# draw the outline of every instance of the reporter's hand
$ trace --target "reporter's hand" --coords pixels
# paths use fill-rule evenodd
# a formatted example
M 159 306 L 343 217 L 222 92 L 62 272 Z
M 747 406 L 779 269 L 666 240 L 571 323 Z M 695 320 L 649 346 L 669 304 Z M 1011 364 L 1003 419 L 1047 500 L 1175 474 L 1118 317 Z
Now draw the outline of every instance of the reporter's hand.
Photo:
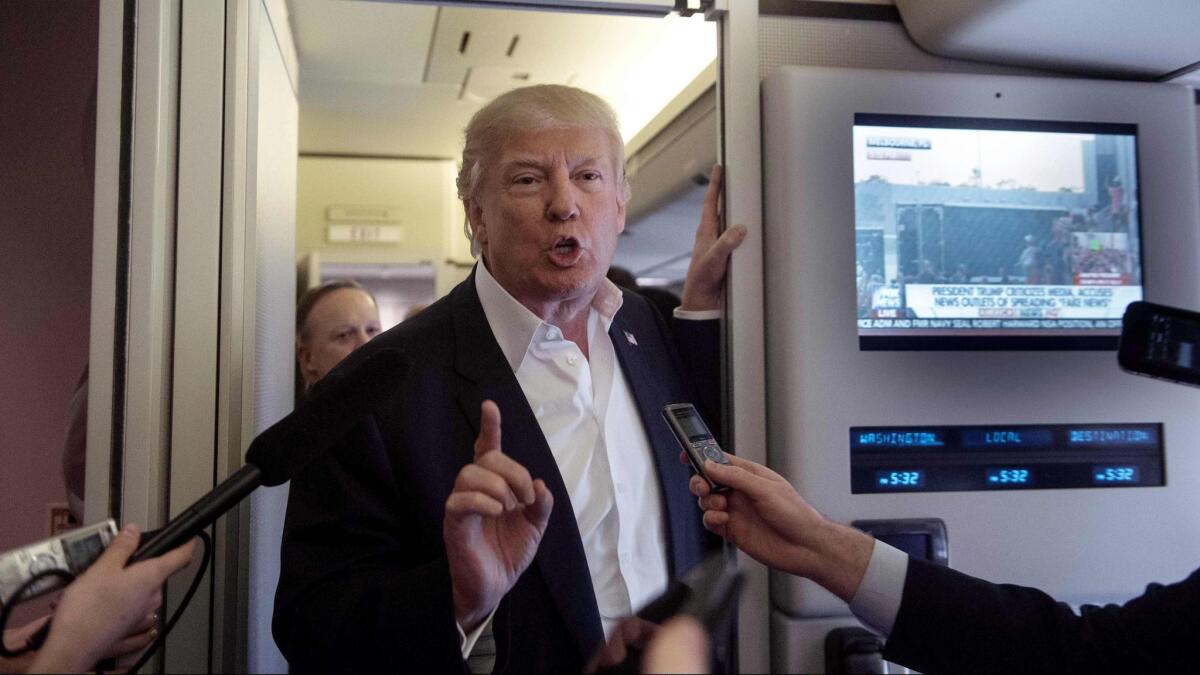
M 646 647 L 643 655 L 641 673 L 707 673 L 712 670 L 709 662 L 710 646 L 710 639 L 702 624 L 692 616 L 682 615 L 672 618 L 664 623 L 653 636 Z
M 692 255 L 681 298 L 680 310 L 707 310 L 719 308 L 729 259 L 732 253 L 745 239 L 748 230 L 742 225 L 730 227 L 723 233 L 719 232 L 721 216 L 721 188 L 723 173 L 721 165 L 714 165 L 711 171 L 700 222 L 696 232 Z
M 828 520 L 808 504 L 783 477 L 764 466 L 732 455 L 727 455 L 733 465 L 727 466 L 706 460 L 705 469 L 712 481 L 732 489 L 724 494 L 711 492 L 706 482 L 697 475 L 691 478 L 690 488 L 704 511 L 703 521 L 706 528 L 731 542 L 740 549 L 769 567 L 812 579 L 846 601 L 852 599 L 865 573 L 875 541 L 862 532 Z
M 464 632 L 470 633 L 488 616 L 532 561 L 545 531 L 553 505 L 553 497 L 541 479 L 533 480 L 527 470 L 501 451 L 501 423 L 499 408 L 492 401 L 484 401 L 481 411 L 481 429 L 475 445 L 475 460 L 460 471 L 453 490 L 447 501 L 443 531 L 452 585 L 455 616 Z
M 658 625 L 635 616 L 628 616 L 620 621 L 606 642 L 590 661 L 584 672 L 589 673 L 594 672 L 599 668 L 612 668 L 620 665 L 627 659 L 630 648 L 642 650 L 654 636 L 659 628 Z
M 126 567 L 126 563 L 137 547 L 141 533 L 134 524 L 126 524 L 96 562 L 66 588 L 53 615 L 50 634 L 30 666 L 30 672 L 84 672 L 103 658 L 125 654 L 142 649 L 156 637 L 156 613 L 162 601 L 161 588 L 166 579 L 191 561 L 194 540 L 159 557 L 139 562 Z

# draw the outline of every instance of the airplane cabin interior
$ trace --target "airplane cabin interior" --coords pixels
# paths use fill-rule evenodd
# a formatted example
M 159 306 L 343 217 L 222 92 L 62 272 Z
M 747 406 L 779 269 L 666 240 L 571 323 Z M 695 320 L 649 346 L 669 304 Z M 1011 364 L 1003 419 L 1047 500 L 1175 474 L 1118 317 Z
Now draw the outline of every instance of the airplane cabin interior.
M 290 488 L 246 473 L 251 445 L 350 434 L 350 407 L 329 404 L 297 430 L 284 426 L 309 407 L 308 314 L 301 297 L 334 281 L 366 292 L 377 315 L 368 337 L 392 335 L 456 289 L 475 285 L 482 263 L 460 184 L 465 128 L 498 98 L 525 87 L 553 85 L 590 91 L 615 111 L 629 190 L 607 277 L 659 308 L 662 327 L 693 322 L 682 299 L 704 252 L 696 223 L 719 203 L 719 230 L 746 228 L 723 273 L 720 308 L 703 315 L 720 341 L 710 379 L 720 410 L 696 426 L 672 426 L 683 450 L 698 437 L 775 473 L 812 509 L 916 560 L 992 582 L 1040 589 L 1070 610 L 1130 601 L 1152 584 L 1184 580 L 1200 563 L 1200 389 L 1200 361 L 1200 199 L 1200 5 L 1193 0 L 452 0 L 10 0 L 0 4 L 0 145 L 11 160 L 0 174 L 0 335 L 8 347 L 0 398 L 0 599 L 8 630 L 55 611 L 51 586 L 30 576 L 60 564 L 81 575 L 123 525 L 205 532 L 203 552 L 166 584 L 154 631 L 165 635 L 144 666 L 154 672 L 286 672 L 307 667 L 287 660 L 272 630 Z M 735 630 L 713 649 L 719 667 L 740 672 L 908 673 L 921 670 L 888 659 L 888 632 L 862 618 L 859 602 L 724 543 L 721 567 L 687 576 Z M 614 344 L 649 351 L 630 330 L 612 331 Z M 668 431 L 667 418 L 644 421 L 649 437 Z

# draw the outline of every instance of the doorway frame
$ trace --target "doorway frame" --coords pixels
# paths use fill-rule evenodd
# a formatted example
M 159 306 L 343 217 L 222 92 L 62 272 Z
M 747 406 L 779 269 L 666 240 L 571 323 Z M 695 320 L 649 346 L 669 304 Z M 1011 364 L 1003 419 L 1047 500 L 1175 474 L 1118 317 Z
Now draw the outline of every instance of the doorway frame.
M 111 514 L 147 527 L 159 526 L 241 466 L 253 422 L 254 246 L 247 188 L 254 150 L 247 137 L 255 97 L 257 32 L 264 29 L 257 10 L 261 0 L 102 0 L 100 15 L 91 361 L 115 368 L 93 368 L 89 386 L 87 519 Z M 714 0 L 706 13 L 718 25 L 718 74 L 719 156 L 725 167 L 724 203 L 727 222 L 744 224 L 750 232 L 733 259 L 728 281 L 723 364 L 730 445 L 749 460 L 766 462 L 760 94 L 757 2 Z M 216 524 L 212 577 L 168 642 L 164 664 L 170 671 L 233 671 L 246 668 L 247 508 Z M 739 619 L 739 663 L 745 671 L 767 671 L 770 661 L 768 574 L 762 566 L 741 555 L 739 563 L 747 577 Z M 589 0 L 587 10 L 646 16 L 644 1 Z M 530 2 L 410 2 L 530 10 Z M 573 0 L 537 0 L 538 10 L 582 11 Z

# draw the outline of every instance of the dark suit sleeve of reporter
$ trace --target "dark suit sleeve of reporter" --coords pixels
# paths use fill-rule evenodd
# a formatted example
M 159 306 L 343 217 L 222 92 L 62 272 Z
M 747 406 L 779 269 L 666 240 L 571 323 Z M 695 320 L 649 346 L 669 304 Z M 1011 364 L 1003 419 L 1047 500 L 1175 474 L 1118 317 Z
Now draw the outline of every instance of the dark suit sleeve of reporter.
M 1195 668 L 1195 643 L 1200 634 L 1200 569 L 1183 581 L 1166 586 L 1152 585 L 1145 594 L 1122 605 L 1084 607 L 1080 615 L 1037 589 L 989 583 L 940 566 L 910 559 L 902 603 L 884 653 L 887 659 L 924 672 L 1188 672 Z
M 425 560 L 417 551 L 441 550 L 440 540 L 431 547 L 416 539 L 431 537 L 403 524 L 417 522 L 412 506 L 400 499 L 401 492 L 373 423 L 368 421 L 291 482 L 281 557 L 281 573 L 276 595 L 273 634 L 293 672 L 376 672 L 402 669 L 413 672 L 464 672 L 453 612 L 448 566 L 444 556 Z
M 670 330 L 680 361 L 681 367 L 696 398 L 692 402 L 697 408 L 705 421 L 718 439 L 725 441 L 721 427 L 722 416 L 721 399 L 722 392 L 720 346 L 720 320 L 690 320 L 671 318 Z M 728 451 L 733 451 L 728 447 L 724 447 Z

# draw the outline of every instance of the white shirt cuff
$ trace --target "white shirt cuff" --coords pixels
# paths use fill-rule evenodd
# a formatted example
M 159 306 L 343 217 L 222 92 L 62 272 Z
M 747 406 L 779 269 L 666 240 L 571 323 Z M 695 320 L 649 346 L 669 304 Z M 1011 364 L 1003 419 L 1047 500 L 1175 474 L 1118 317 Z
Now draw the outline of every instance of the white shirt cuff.
M 906 577 L 909 558 L 907 554 L 876 539 L 868 567 L 861 583 L 849 605 L 850 609 L 864 624 L 886 637 L 890 635 L 901 603 Z
M 488 616 L 469 636 L 465 634 L 464 630 L 461 625 L 456 620 L 456 627 L 460 640 L 462 651 L 462 657 L 464 661 L 468 659 L 476 644 L 485 631 L 490 628 L 494 616 L 498 608 L 493 610 Z
M 722 314 L 722 309 L 702 310 L 684 310 L 678 307 L 673 310 L 674 318 L 685 320 L 713 320 L 721 318 Z

